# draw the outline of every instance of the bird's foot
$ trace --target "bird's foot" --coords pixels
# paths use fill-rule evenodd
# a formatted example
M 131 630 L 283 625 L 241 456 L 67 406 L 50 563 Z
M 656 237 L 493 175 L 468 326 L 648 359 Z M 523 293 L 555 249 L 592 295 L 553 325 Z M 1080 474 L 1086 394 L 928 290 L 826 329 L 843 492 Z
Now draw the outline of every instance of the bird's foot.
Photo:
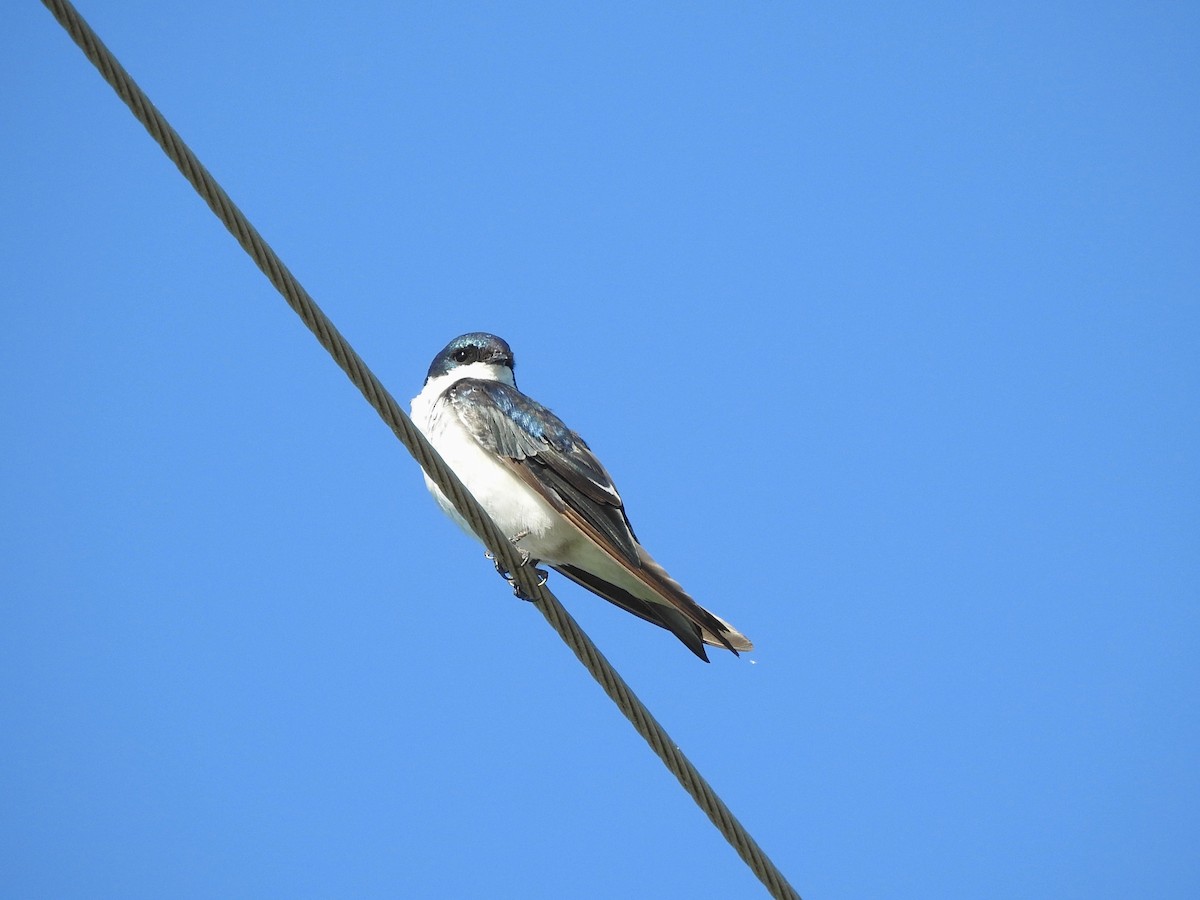
M 531 602 L 535 599 L 528 596 L 515 579 L 512 573 L 504 567 L 491 551 L 485 551 L 485 557 L 492 561 L 497 573 L 509 583 L 513 590 L 515 596 L 523 600 Z M 532 559 L 529 552 L 517 547 L 521 566 L 533 564 L 539 587 L 546 584 L 548 579 L 548 572 L 536 567 L 539 560 Z M 525 535 L 522 534 L 512 540 L 518 540 Z
M 489 550 L 485 552 L 485 558 L 492 562 L 498 574 L 506 580 L 511 582 L 513 578 L 512 574 L 492 552 Z M 530 562 L 531 556 L 529 552 L 520 548 L 516 548 L 519 558 L 521 567 Z
M 526 594 L 519 584 L 513 579 L 509 579 L 510 584 L 516 597 L 527 602 L 535 602 L 535 598 Z M 537 560 L 533 560 L 534 566 L 533 570 L 537 578 L 536 585 L 540 587 L 546 584 L 548 579 L 548 571 L 536 567 Z
M 492 562 L 498 574 L 507 581 L 511 582 L 512 578 L 511 574 L 489 549 L 485 553 L 485 558 Z

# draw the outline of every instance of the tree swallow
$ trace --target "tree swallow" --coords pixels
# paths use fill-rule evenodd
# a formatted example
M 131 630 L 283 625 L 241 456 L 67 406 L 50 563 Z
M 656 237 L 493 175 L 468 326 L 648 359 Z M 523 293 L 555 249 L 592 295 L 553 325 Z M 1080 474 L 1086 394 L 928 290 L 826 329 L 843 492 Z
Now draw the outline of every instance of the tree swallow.
M 754 649 L 746 637 L 691 598 L 642 547 L 634 534 L 612 479 L 581 438 L 545 407 L 520 392 L 515 385 L 513 353 L 504 339 L 477 331 L 455 338 L 433 359 L 422 390 L 410 403 L 414 422 L 501 530 L 531 563 L 544 562 L 568 578 L 627 611 L 672 632 L 695 654 L 707 662 L 704 644 L 723 647 L 735 653 Z M 466 532 L 478 538 L 438 487 L 426 476 L 425 483 L 443 510 Z

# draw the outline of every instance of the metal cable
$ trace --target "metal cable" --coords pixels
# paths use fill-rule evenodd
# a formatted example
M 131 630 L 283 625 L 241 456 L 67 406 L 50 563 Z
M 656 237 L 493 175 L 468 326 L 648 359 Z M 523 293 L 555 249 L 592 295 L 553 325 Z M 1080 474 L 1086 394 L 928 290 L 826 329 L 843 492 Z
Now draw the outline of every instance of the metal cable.
M 779 900 L 800 900 L 795 890 L 561 604 L 520 559 L 517 552 L 297 280 L 68 0 L 41 0 L 279 292 L 429 476 L 439 486 L 543 615 L 772 895 Z

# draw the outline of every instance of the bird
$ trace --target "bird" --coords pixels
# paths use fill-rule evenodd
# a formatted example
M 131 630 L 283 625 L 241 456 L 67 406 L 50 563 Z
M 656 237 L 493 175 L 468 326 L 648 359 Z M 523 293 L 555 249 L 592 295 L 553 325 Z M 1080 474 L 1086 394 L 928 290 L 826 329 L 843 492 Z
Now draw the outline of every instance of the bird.
M 654 560 L 637 539 L 614 481 L 583 439 L 546 407 L 521 392 L 516 385 L 514 355 L 507 341 L 487 332 L 470 332 L 454 338 L 432 359 L 421 391 L 411 401 L 412 420 L 527 563 L 542 563 L 615 605 L 674 634 L 693 653 L 707 663 L 706 645 L 727 649 L 736 655 L 754 649 L 750 641 L 731 625 L 699 604 Z M 424 482 L 443 511 L 468 534 L 483 542 L 427 474 Z

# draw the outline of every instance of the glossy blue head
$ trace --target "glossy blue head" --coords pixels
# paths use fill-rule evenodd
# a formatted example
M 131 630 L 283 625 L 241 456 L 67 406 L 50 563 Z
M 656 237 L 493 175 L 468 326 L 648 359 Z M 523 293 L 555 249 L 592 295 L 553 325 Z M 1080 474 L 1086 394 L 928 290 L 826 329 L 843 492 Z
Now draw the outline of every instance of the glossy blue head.
M 462 335 L 450 341 L 434 359 L 429 368 L 426 380 L 445 375 L 461 367 L 476 366 L 480 374 L 489 373 L 494 380 L 503 380 L 513 384 L 514 357 L 510 347 L 503 339 L 485 332 L 474 332 Z

